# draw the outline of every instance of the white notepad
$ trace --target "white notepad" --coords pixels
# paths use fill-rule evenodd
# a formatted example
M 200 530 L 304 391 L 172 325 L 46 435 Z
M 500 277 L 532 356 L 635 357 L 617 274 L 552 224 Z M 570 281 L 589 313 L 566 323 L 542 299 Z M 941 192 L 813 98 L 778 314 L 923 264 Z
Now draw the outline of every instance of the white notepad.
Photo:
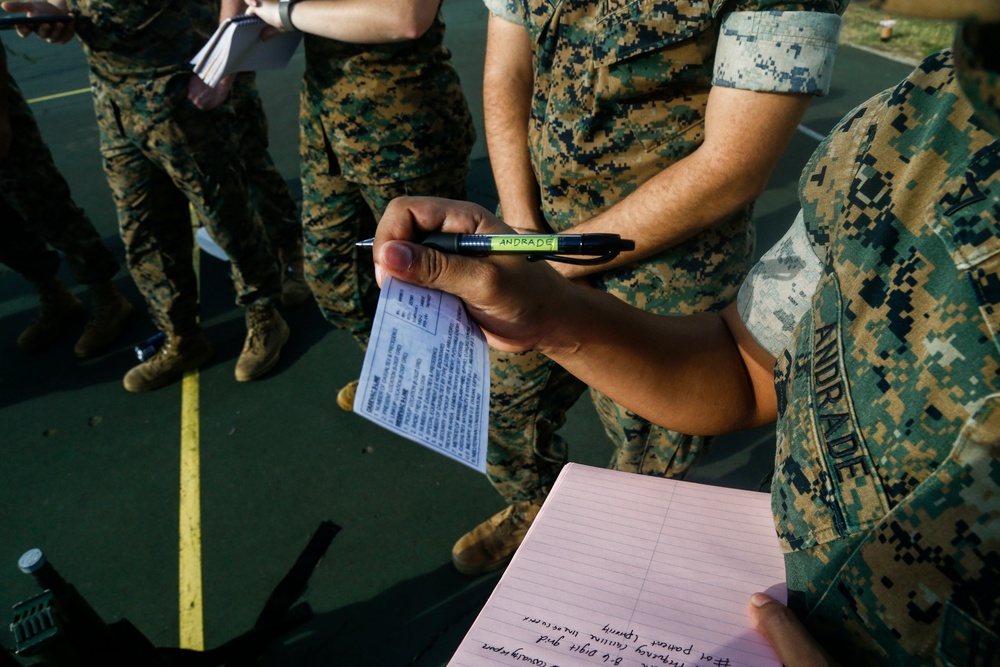
M 748 607 L 750 595 L 761 590 L 784 602 L 786 597 L 784 562 L 774 527 L 768 494 L 625 473 L 570 463 L 563 470 L 520 548 L 449 664 L 453 667 L 525 664 L 567 667 L 601 665 L 624 667 L 683 665 L 690 667 L 781 666 L 768 642 L 750 626 Z
M 260 38 L 260 32 L 267 24 L 258 17 L 251 15 L 238 15 L 225 20 L 191 62 L 195 73 L 212 88 L 226 75 L 237 72 L 284 68 L 290 60 L 302 38 L 302 33 L 297 31 L 277 32 L 264 42 Z
M 489 408 L 489 352 L 484 334 L 468 314 L 462 301 L 452 294 L 417 286 L 386 276 L 382 286 L 353 406 L 354 413 L 447 457 L 485 473 Z

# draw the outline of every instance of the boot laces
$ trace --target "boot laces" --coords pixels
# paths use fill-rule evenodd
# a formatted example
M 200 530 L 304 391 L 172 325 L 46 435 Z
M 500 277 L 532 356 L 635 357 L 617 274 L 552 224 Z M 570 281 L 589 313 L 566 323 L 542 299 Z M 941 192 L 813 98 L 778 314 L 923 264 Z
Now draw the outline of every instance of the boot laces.
M 245 349 L 255 351 L 261 351 L 266 344 L 266 326 L 269 320 L 268 313 L 262 310 L 250 309 L 248 312 L 248 332 L 246 342 Z

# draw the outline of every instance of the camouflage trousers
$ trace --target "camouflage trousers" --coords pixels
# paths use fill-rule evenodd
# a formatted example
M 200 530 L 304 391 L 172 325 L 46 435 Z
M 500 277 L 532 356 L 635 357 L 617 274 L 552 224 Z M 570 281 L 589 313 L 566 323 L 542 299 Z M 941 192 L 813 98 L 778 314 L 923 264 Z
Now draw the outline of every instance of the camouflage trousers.
M 291 194 L 287 183 L 275 164 L 269 150 L 269 134 L 268 121 L 256 85 L 256 77 L 254 72 L 237 73 L 229 98 L 236 115 L 236 136 L 241 158 L 248 174 L 250 192 L 256 216 L 266 233 L 272 250 L 285 248 L 302 238 L 301 225 L 296 203 Z
M 0 261 L 33 283 L 41 283 L 57 274 L 62 252 L 72 273 L 79 283 L 88 285 L 109 281 L 118 270 L 119 264 L 81 208 L 73 201 L 68 184 L 55 165 L 51 154 L 40 133 L 33 115 L 13 79 L 0 83 L 8 86 L 8 115 L 11 128 L 11 144 L 8 156 L 0 162 L 0 251 Z
M 487 474 L 495 489 L 508 503 L 544 499 L 569 456 L 567 444 L 557 431 L 565 422 L 567 412 L 589 387 L 543 355 L 535 352 L 507 353 L 491 350 L 491 387 Z M 591 281 L 595 288 L 605 291 L 630 304 L 658 314 L 677 315 L 721 309 L 735 298 L 741 283 L 752 263 L 753 239 L 748 212 L 731 221 L 732 235 L 720 230 L 688 241 L 670 252 L 685 259 L 684 271 L 676 269 L 676 262 L 650 262 L 603 273 Z M 590 395 L 614 450 L 608 467 L 617 470 L 666 477 L 682 477 L 708 448 L 712 438 L 679 433 L 653 424 L 591 389 Z
M 375 281 L 371 250 L 355 248 L 356 241 L 373 237 L 378 220 L 391 200 L 401 196 L 434 196 L 456 199 L 465 199 L 469 161 L 421 176 L 396 182 L 377 184 L 361 184 L 350 181 L 340 173 L 336 156 L 319 122 L 305 114 L 301 120 L 300 152 L 303 194 L 302 217 L 306 278 L 323 315 L 331 324 L 350 333 L 364 350 L 367 346 L 379 292 Z
M 193 237 L 189 201 L 216 242 L 228 253 L 238 305 L 244 306 L 272 303 L 281 290 L 278 266 L 263 229 L 254 216 L 248 193 L 247 176 L 235 143 L 235 114 L 228 103 L 210 111 L 200 111 L 186 97 L 188 75 L 175 75 L 166 86 L 149 86 L 150 94 L 143 82 L 111 84 L 92 76 L 104 168 L 118 212 L 120 234 L 125 245 L 127 265 L 158 328 L 185 336 L 198 331 L 199 299 L 193 260 Z

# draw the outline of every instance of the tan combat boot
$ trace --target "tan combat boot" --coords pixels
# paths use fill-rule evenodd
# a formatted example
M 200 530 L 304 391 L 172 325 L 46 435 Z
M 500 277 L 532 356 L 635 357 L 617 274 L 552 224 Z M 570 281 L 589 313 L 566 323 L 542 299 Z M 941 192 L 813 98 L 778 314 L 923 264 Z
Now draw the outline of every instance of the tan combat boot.
M 160 388 L 181 377 L 185 372 L 199 368 L 212 356 L 213 351 L 203 333 L 199 331 L 196 335 L 183 337 L 168 333 L 165 341 L 160 349 L 150 358 L 128 371 L 123 379 L 124 388 L 130 392 L 146 392 Z
M 114 341 L 133 314 L 133 306 L 117 290 L 111 281 L 90 287 L 91 301 L 91 314 L 83 333 L 76 343 L 74 350 L 77 357 L 83 359 L 91 358 L 103 351 Z
M 244 347 L 237 361 L 235 369 L 235 379 L 240 382 L 251 381 L 263 375 L 273 368 L 279 358 L 281 349 L 288 340 L 290 332 L 286 323 L 273 305 L 251 306 L 246 309 L 247 334 Z
M 482 523 L 458 540 L 452 549 L 452 563 L 460 573 L 470 575 L 479 575 L 501 568 L 509 562 L 541 508 L 540 501 L 521 501 L 512 504 L 502 511 Z
M 306 281 L 304 273 L 304 254 L 301 240 L 296 240 L 295 242 L 279 250 L 279 259 L 281 271 L 281 301 L 284 306 L 289 307 L 300 305 L 306 301 L 311 295 L 311 291 Z
M 40 309 L 35 319 L 22 331 L 17 341 L 18 347 L 25 353 L 32 354 L 50 346 L 66 332 L 67 325 L 85 316 L 86 308 L 80 300 L 68 290 L 59 278 L 54 277 L 44 282 L 33 284 L 40 297 Z
M 339 391 L 336 398 L 337 405 L 343 410 L 349 412 L 353 412 L 353 407 L 357 391 L 359 384 L 359 380 L 354 380 L 343 387 Z

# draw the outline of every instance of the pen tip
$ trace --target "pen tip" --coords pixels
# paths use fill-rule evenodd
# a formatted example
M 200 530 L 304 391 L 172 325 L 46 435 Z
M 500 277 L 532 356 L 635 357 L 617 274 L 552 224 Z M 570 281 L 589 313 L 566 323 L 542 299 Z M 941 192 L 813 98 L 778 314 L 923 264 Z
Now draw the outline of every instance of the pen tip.
M 374 238 L 363 240 L 356 242 L 356 247 L 365 248 L 369 248 L 373 247 L 374 243 Z

